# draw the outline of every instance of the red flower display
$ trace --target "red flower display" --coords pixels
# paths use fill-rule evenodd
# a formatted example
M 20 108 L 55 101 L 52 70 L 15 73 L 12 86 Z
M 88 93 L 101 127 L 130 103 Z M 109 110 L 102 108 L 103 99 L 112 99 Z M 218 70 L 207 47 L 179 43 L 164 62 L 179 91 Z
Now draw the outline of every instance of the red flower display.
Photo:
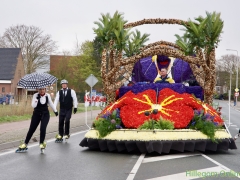
M 157 120 L 159 120 L 161 115 L 162 119 L 163 118 L 174 122 L 174 127 L 179 129 L 180 128 L 185 128 L 189 124 L 192 119 L 194 115 L 194 110 L 204 109 L 205 113 L 209 113 L 215 117 L 214 122 L 222 123 L 222 120 L 216 111 L 210 106 L 201 102 L 196 99 L 194 99 L 192 95 L 186 93 L 180 94 L 166 87 L 157 94 L 155 90 L 147 90 L 143 92 L 136 94 L 136 95 L 130 91 L 128 92 L 114 103 L 108 106 L 103 110 L 101 114 L 106 114 L 104 113 L 110 112 L 111 113 L 114 109 L 119 108 L 120 110 L 120 116 L 125 127 L 130 128 L 137 128 L 143 124 L 147 120 L 150 118 Z M 158 110 L 157 114 L 151 114 L 150 116 L 146 116 L 145 113 L 147 111 L 151 112 L 155 109 Z
M 129 92 L 128 92 L 123 96 L 113 103 L 105 107 L 105 109 L 98 115 L 102 115 L 107 113 L 111 113 L 117 108 L 119 108 L 123 106 L 125 101 L 127 97 L 130 97 L 134 95 L 130 90 Z
M 220 116 L 219 112 L 216 110 L 211 106 L 199 100 L 195 99 L 192 97 L 189 98 L 192 100 L 191 104 L 194 105 L 192 104 L 196 105 L 194 107 L 196 108 L 193 108 L 199 110 L 203 109 L 204 110 L 204 114 L 211 114 L 209 115 L 214 116 L 214 120 L 212 121 L 219 123 L 217 124 L 222 125 L 223 123 L 223 121 L 221 117 Z
M 126 127 L 131 128 L 137 128 L 150 118 L 144 114 L 145 111 L 149 111 L 151 112 L 155 109 L 159 110 L 157 114 L 150 117 L 157 120 L 162 116 L 162 118 L 167 119 L 174 122 L 174 128 L 184 128 L 188 125 L 191 120 L 193 116 L 193 109 L 185 104 L 184 99 L 181 94 L 178 94 L 170 89 L 166 88 L 159 92 L 158 98 L 155 90 L 147 90 L 132 97 L 128 97 L 125 101 L 125 105 L 121 108 L 120 115 L 122 121 Z

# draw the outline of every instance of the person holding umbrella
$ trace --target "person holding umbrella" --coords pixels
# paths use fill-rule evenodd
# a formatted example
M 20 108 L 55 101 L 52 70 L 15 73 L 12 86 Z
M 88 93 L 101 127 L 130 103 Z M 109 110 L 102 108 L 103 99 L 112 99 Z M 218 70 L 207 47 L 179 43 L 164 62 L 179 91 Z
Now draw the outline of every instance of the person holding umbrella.
M 55 107 L 57 106 L 58 102 L 60 102 L 60 106 L 59 123 L 59 133 L 56 137 L 56 141 L 54 142 L 62 142 L 64 137 L 66 141 L 70 136 L 69 132 L 70 126 L 70 120 L 72 113 L 72 108 L 74 107 L 73 113 L 75 114 L 77 111 L 78 102 L 77 101 L 76 92 L 72 89 L 68 88 L 68 81 L 64 79 L 65 80 L 62 80 L 60 84 L 61 84 L 62 88 L 61 90 L 57 92 L 56 97 L 54 103 Z M 65 129 L 64 126 L 64 121 L 65 123 Z
M 43 140 L 45 140 L 46 130 L 50 117 L 49 111 L 48 109 L 48 105 L 51 107 L 57 117 L 58 115 L 58 114 L 57 110 L 52 101 L 51 98 L 50 94 L 46 93 L 46 88 L 39 88 L 37 93 L 34 94 L 32 100 L 32 106 L 34 109 L 33 114 L 31 120 L 30 126 L 26 137 L 24 143 L 20 145 L 16 152 L 23 152 L 27 150 L 28 149 L 27 146 L 33 134 L 36 130 L 40 122 L 41 122 L 40 129 L 40 143 L 39 147 L 40 147 L 42 153 L 43 153 L 45 148 L 46 148 L 46 142 Z

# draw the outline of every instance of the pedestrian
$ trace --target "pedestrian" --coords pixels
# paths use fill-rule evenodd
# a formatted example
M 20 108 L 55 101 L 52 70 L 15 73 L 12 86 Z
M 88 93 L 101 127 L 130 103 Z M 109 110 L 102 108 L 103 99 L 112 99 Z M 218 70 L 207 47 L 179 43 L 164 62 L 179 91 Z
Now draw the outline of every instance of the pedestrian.
M 70 132 L 70 121 L 72 113 L 72 108 L 74 107 L 73 111 L 74 115 L 77 111 L 77 106 L 78 104 L 76 94 L 74 90 L 69 88 L 68 87 L 68 81 L 64 79 L 61 82 L 62 89 L 61 90 L 57 92 L 54 104 L 56 108 L 59 101 L 60 103 L 59 124 L 58 129 L 59 133 L 56 137 L 56 142 L 62 142 L 63 138 L 68 139 L 69 139 L 70 135 L 69 130 Z M 64 128 L 64 124 L 65 122 L 65 126 Z
M 234 97 L 234 106 L 236 106 L 236 97 Z
M 57 117 L 58 115 L 58 114 L 57 110 L 52 102 L 50 94 L 46 93 L 46 88 L 39 88 L 37 93 L 34 94 L 32 100 L 32 106 L 34 109 L 31 119 L 30 127 L 29 128 L 25 141 L 19 147 L 16 152 L 23 152 L 27 150 L 28 149 L 27 146 L 33 134 L 36 130 L 40 122 L 41 122 L 40 129 L 40 142 L 39 146 L 42 152 L 46 147 L 46 142 L 44 141 L 45 139 L 47 126 L 50 118 L 49 110 L 48 109 L 48 105 L 51 107 Z

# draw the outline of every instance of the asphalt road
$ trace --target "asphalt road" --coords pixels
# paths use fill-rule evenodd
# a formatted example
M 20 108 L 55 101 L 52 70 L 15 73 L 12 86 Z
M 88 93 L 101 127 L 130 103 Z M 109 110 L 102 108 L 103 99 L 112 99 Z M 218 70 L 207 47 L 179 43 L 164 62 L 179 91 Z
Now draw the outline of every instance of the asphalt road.
M 68 142 L 56 143 L 52 140 L 48 141 L 48 145 L 44 154 L 41 154 L 38 144 L 31 145 L 26 153 L 16 153 L 12 151 L 0 154 L 0 179 L 3 180 L 49 180 L 57 180 L 61 179 L 70 180 L 77 180 L 112 179 L 121 180 L 127 178 L 129 172 L 137 160 L 139 155 L 131 154 L 106 153 L 95 151 L 91 151 L 86 148 L 79 147 L 79 144 L 85 133 L 78 133 L 72 135 Z
M 48 146 L 44 154 L 40 154 L 38 144 L 31 145 L 27 153 L 15 153 L 13 150 L 0 154 L 0 180 L 25 179 L 48 180 L 63 179 L 70 180 L 81 179 L 86 180 L 90 179 L 107 180 L 130 180 L 135 179 L 137 180 L 148 179 L 152 180 L 171 179 L 183 180 L 188 179 L 240 179 L 240 153 L 239 149 L 235 150 L 212 152 L 204 152 L 184 153 L 172 152 L 166 155 L 152 154 L 125 154 L 93 151 L 80 147 L 79 143 L 84 136 L 85 132 L 81 132 L 73 135 L 68 142 L 58 144 L 51 140 L 48 141 Z M 232 135 L 236 134 L 240 126 L 239 118 L 240 112 L 231 107 L 231 123 L 229 129 Z M 222 112 L 228 125 L 228 104 L 224 101 L 219 101 L 221 106 L 223 107 Z M 240 138 L 235 141 L 238 147 Z

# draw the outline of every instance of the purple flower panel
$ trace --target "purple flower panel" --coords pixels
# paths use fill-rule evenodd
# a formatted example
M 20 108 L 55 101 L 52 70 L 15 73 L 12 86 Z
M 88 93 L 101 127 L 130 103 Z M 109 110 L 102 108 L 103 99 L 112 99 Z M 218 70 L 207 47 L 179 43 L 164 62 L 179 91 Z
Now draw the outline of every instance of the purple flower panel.
M 131 91 L 132 87 L 133 86 L 123 86 L 119 88 L 119 98 L 123 96 L 123 95 L 129 91 Z
M 186 86 L 180 83 L 168 84 L 170 83 L 137 83 L 132 86 L 122 86 L 119 90 L 119 97 L 122 97 L 126 92 L 131 91 L 135 94 L 142 92 L 149 89 L 152 89 L 158 92 L 165 88 L 169 88 L 181 94 L 184 93 L 194 94 L 196 98 L 203 100 L 203 91 L 201 87 L 199 86 Z
M 157 72 L 155 69 L 155 73 L 153 67 L 155 66 L 151 66 L 155 64 L 151 64 L 151 59 L 145 58 L 144 59 L 137 61 L 139 62 L 135 63 L 132 73 L 132 81 L 135 82 L 152 82 L 152 77 L 148 75 L 149 70 L 150 71 L 154 71 L 149 75 L 156 74 L 157 74 Z M 150 67 L 148 72 L 146 66 Z M 143 60 L 144 64 L 141 63 L 142 60 Z
M 201 86 L 188 86 L 190 87 L 185 87 L 186 89 L 186 93 L 193 94 L 194 94 L 196 98 L 198 98 L 202 100 L 204 99 L 204 95 L 203 90 Z
M 132 86 L 132 91 L 135 95 L 136 94 L 140 92 L 142 92 L 146 90 L 151 89 L 155 90 L 157 92 L 158 90 L 158 92 L 165 88 L 169 88 L 179 93 L 183 93 L 186 92 L 185 87 L 183 84 L 179 83 L 170 84 L 168 83 L 155 83 L 139 84 L 138 83 Z
M 155 64 L 156 63 L 152 61 L 152 56 L 151 56 L 140 59 L 140 60 L 136 63 L 133 69 L 132 74 L 133 74 L 132 79 L 135 82 L 153 82 L 157 75 L 158 74 L 157 69 Z M 167 68 L 170 62 L 170 59 L 166 56 L 162 55 L 158 55 L 157 58 L 157 64 L 159 69 L 166 67 Z
M 154 91 L 158 92 L 165 88 L 169 88 L 181 94 L 186 92 L 186 88 L 183 84 L 179 83 L 170 84 L 168 83 L 137 83 L 132 86 L 122 86 L 119 90 L 119 97 L 121 97 L 127 92 L 131 90 L 134 94 L 136 94 L 142 92 L 146 90 L 151 89 L 156 90 Z
M 173 79 L 174 79 L 176 83 L 180 83 L 189 79 L 191 79 L 191 77 L 193 74 L 193 73 L 188 63 L 180 59 L 175 59 L 175 61 L 174 61 L 172 70 L 173 72 Z

